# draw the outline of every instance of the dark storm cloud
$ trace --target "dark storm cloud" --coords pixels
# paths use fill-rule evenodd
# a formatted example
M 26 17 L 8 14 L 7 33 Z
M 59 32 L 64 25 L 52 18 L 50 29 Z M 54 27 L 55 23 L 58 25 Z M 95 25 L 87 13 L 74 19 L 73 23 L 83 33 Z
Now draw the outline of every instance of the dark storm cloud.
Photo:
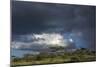
M 81 28 L 79 29 L 95 28 L 95 7 L 93 6 L 89 7 L 91 6 L 82 6 L 72 5 L 68 5 L 52 4 L 45 3 L 30 2 L 14 1 L 12 4 L 12 30 L 13 34 L 19 34 L 36 33 L 40 33 L 44 31 L 49 32 L 61 32 L 72 31 L 73 29 L 77 29 Z
M 16 32 L 14 33 L 23 33 L 21 32 L 25 33 L 29 32 L 27 33 L 34 32 L 40 32 L 46 29 L 47 30 L 51 28 L 53 28 L 53 29 L 57 27 L 57 28 L 63 24 L 62 22 L 57 25 L 56 23 L 58 23 L 58 21 L 59 21 L 63 19 L 64 19 L 65 22 L 65 19 L 69 19 L 70 18 L 69 15 L 70 17 L 69 12 L 70 12 L 68 8 L 66 13 L 65 10 L 64 6 L 61 6 L 53 4 L 47 4 L 35 3 L 19 2 L 14 2 L 13 5 L 13 9 L 12 9 L 14 13 L 13 14 L 13 19 L 12 19 L 14 23 L 13 26 L 15 30 L 12 30 Z M 56 19 L 57 21 L 57 22 L 54 22 Z M 56 24 L 52 24 L 53 22 Z M 67 14 L 67 15 L 64 14 L 68 13 Z M 51 21 L 52 19 L 53 21 Z M 51 22 L 49 22 L 50 20 Z M 50 24 L 48 23 L 52 23 Z
M 96 25 L 96 17 L 95 19 L 96 12 L 96 8 L 95 6 L 91 6 L 73 5 L 57 4 L 44 3 L 34 2 L 15 1 L 13 1 L 12 4 L 12 36 L 13 34 L 12 38 L 13 42 L 14 40 L 18 41 L 31 42 L 31 39 L 27 40 L 26 39 L 28 39 L 27 35 L 29 35 L 33 33 L 39 34 L 44 33 L 59 33 L 64 34 L 69 33 L 82 32 L 82 34 L 83 34 L 81 39 L 80 40 L 82 39 L 81 45 L 95 49 L 95 39 L 96 41 L 95 37 L 96 33 L 95 35 L 96 29 L 95 31 Z M 20 37 L 22 36 L 20 35 L 25 35 L 25 37 Z M 86 41 L 84 42 L 86 43 L 82 44 L 84 40 Z M 22 38 L 26 38 L 24 39 Z

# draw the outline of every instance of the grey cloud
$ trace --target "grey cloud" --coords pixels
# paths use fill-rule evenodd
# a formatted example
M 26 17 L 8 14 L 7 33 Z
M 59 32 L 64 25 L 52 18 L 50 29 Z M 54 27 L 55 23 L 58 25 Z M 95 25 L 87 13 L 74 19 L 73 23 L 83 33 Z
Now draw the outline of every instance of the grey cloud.
M 77 31 L 85 33 L 84 34 L 83 39 L 88 41 L 88 46 L 92 48 L 95 48 L 95 39 L 96 19 L 95 17 L 96 13 L 96 8 L 95 6 L 77 5 L 61 4 L 53 4 L 47 3 L 31 2 L 17 1 L 13 1 L 12 4 L 12 38 L 13 42 L 15 40 L 21 41 L 23 40 L 25 42 L 29 42 L 27 41 L 31 42 L 31 39 L 28 40 L 27 36 L 25 37 L 21 37 L 23 38 L 21 40 L 20 37 L 17 37 L 21 35 L 26 35 L 34 33 L 38 34 L 39 33 L 53 33 L 53 32 L 57 33 L 66 34 L 66 32 L 68 32 L 72 33 L 77 30 Z M 25 38 L 25 40 L 23 39 Z

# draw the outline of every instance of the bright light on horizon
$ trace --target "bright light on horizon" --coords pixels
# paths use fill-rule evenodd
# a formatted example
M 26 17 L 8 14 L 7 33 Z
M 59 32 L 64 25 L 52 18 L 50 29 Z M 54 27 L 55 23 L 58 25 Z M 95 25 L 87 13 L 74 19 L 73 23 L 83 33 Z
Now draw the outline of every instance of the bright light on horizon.
M 63 38 L 65 37 L 59 33 L 48 33 L 34 34 L 33 32 L 33 35 L 26 35 L 18 37 L 23 40 L 21 40 L 17 41 L 15 39 L 12 43 L 12 48 L 18 48 L 16 49 L 21 48 L 32 48 L 33 45 L 35 49 L 36 46 L 36 48 L 41 47 L 41 48 L 44 47 L 50 47 L 51 46 L 56 47 L 54 46 L 58 47 L 56 46 L 60 47 L 58 46 L 66 47 L 71 45 L 69 44 L 74 42 L 72 38 L 66 39 L 67 38 Z M 22 41 L 24 40 L 22 39 L 26 39 L 27 40 Z M 29 41 L 25 41 L 28 40 L 32 40 L 28 42 Z M 27 39 L 27 38 L 28 38 L 29 39 Z
M 64 38 L 61 34 L 57 33 L 43 33 L 41 34 L 33 34 L 33 39 L 37 39 L 38 40 L 34 42 L 36 43 L 41 44 L 44 44 L 54 46 L 66 46 L 66 44 Z
M 73 42 L 73 39 L 71 38 L 68 40 L 71 42 Z

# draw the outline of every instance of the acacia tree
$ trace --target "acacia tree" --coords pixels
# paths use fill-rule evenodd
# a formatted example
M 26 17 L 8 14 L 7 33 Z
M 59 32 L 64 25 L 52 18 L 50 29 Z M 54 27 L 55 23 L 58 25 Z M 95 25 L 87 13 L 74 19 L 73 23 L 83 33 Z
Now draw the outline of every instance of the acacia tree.
M 52 49 L 50 50 L 56 51 L 60 50 L 64 50 L 65 48 L 61 46 L 53 46 L 48 48 Z

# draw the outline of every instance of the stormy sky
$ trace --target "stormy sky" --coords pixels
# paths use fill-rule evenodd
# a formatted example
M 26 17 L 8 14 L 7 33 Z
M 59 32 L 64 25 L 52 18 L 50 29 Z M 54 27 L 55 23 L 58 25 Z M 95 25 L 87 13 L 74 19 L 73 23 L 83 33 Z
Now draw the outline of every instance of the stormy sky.
M 12 1 L 12 44 L 10 45 L 21 45 L 25 47 L 25 46 L 27 47 L 31 46 L 30 49 L 33 45 L 33 48 L 46 44 L 59 44 L 63 43 L 62 44 L 67 46 L 68 44 L 68 47 L 77 48 L 85 48 L 94 49 L 95 51 L 96 43 L 95 45 L 96 37 L 96 20 L 95 16 L 96 14 L 96 10 L 95 12 L 96 7 L 95 6 L 83 5 L 74 5 L 68 4 L 46 3 L 34 2 L 16 1 Z M 70 41 L 73 44 L 69 44 Z

